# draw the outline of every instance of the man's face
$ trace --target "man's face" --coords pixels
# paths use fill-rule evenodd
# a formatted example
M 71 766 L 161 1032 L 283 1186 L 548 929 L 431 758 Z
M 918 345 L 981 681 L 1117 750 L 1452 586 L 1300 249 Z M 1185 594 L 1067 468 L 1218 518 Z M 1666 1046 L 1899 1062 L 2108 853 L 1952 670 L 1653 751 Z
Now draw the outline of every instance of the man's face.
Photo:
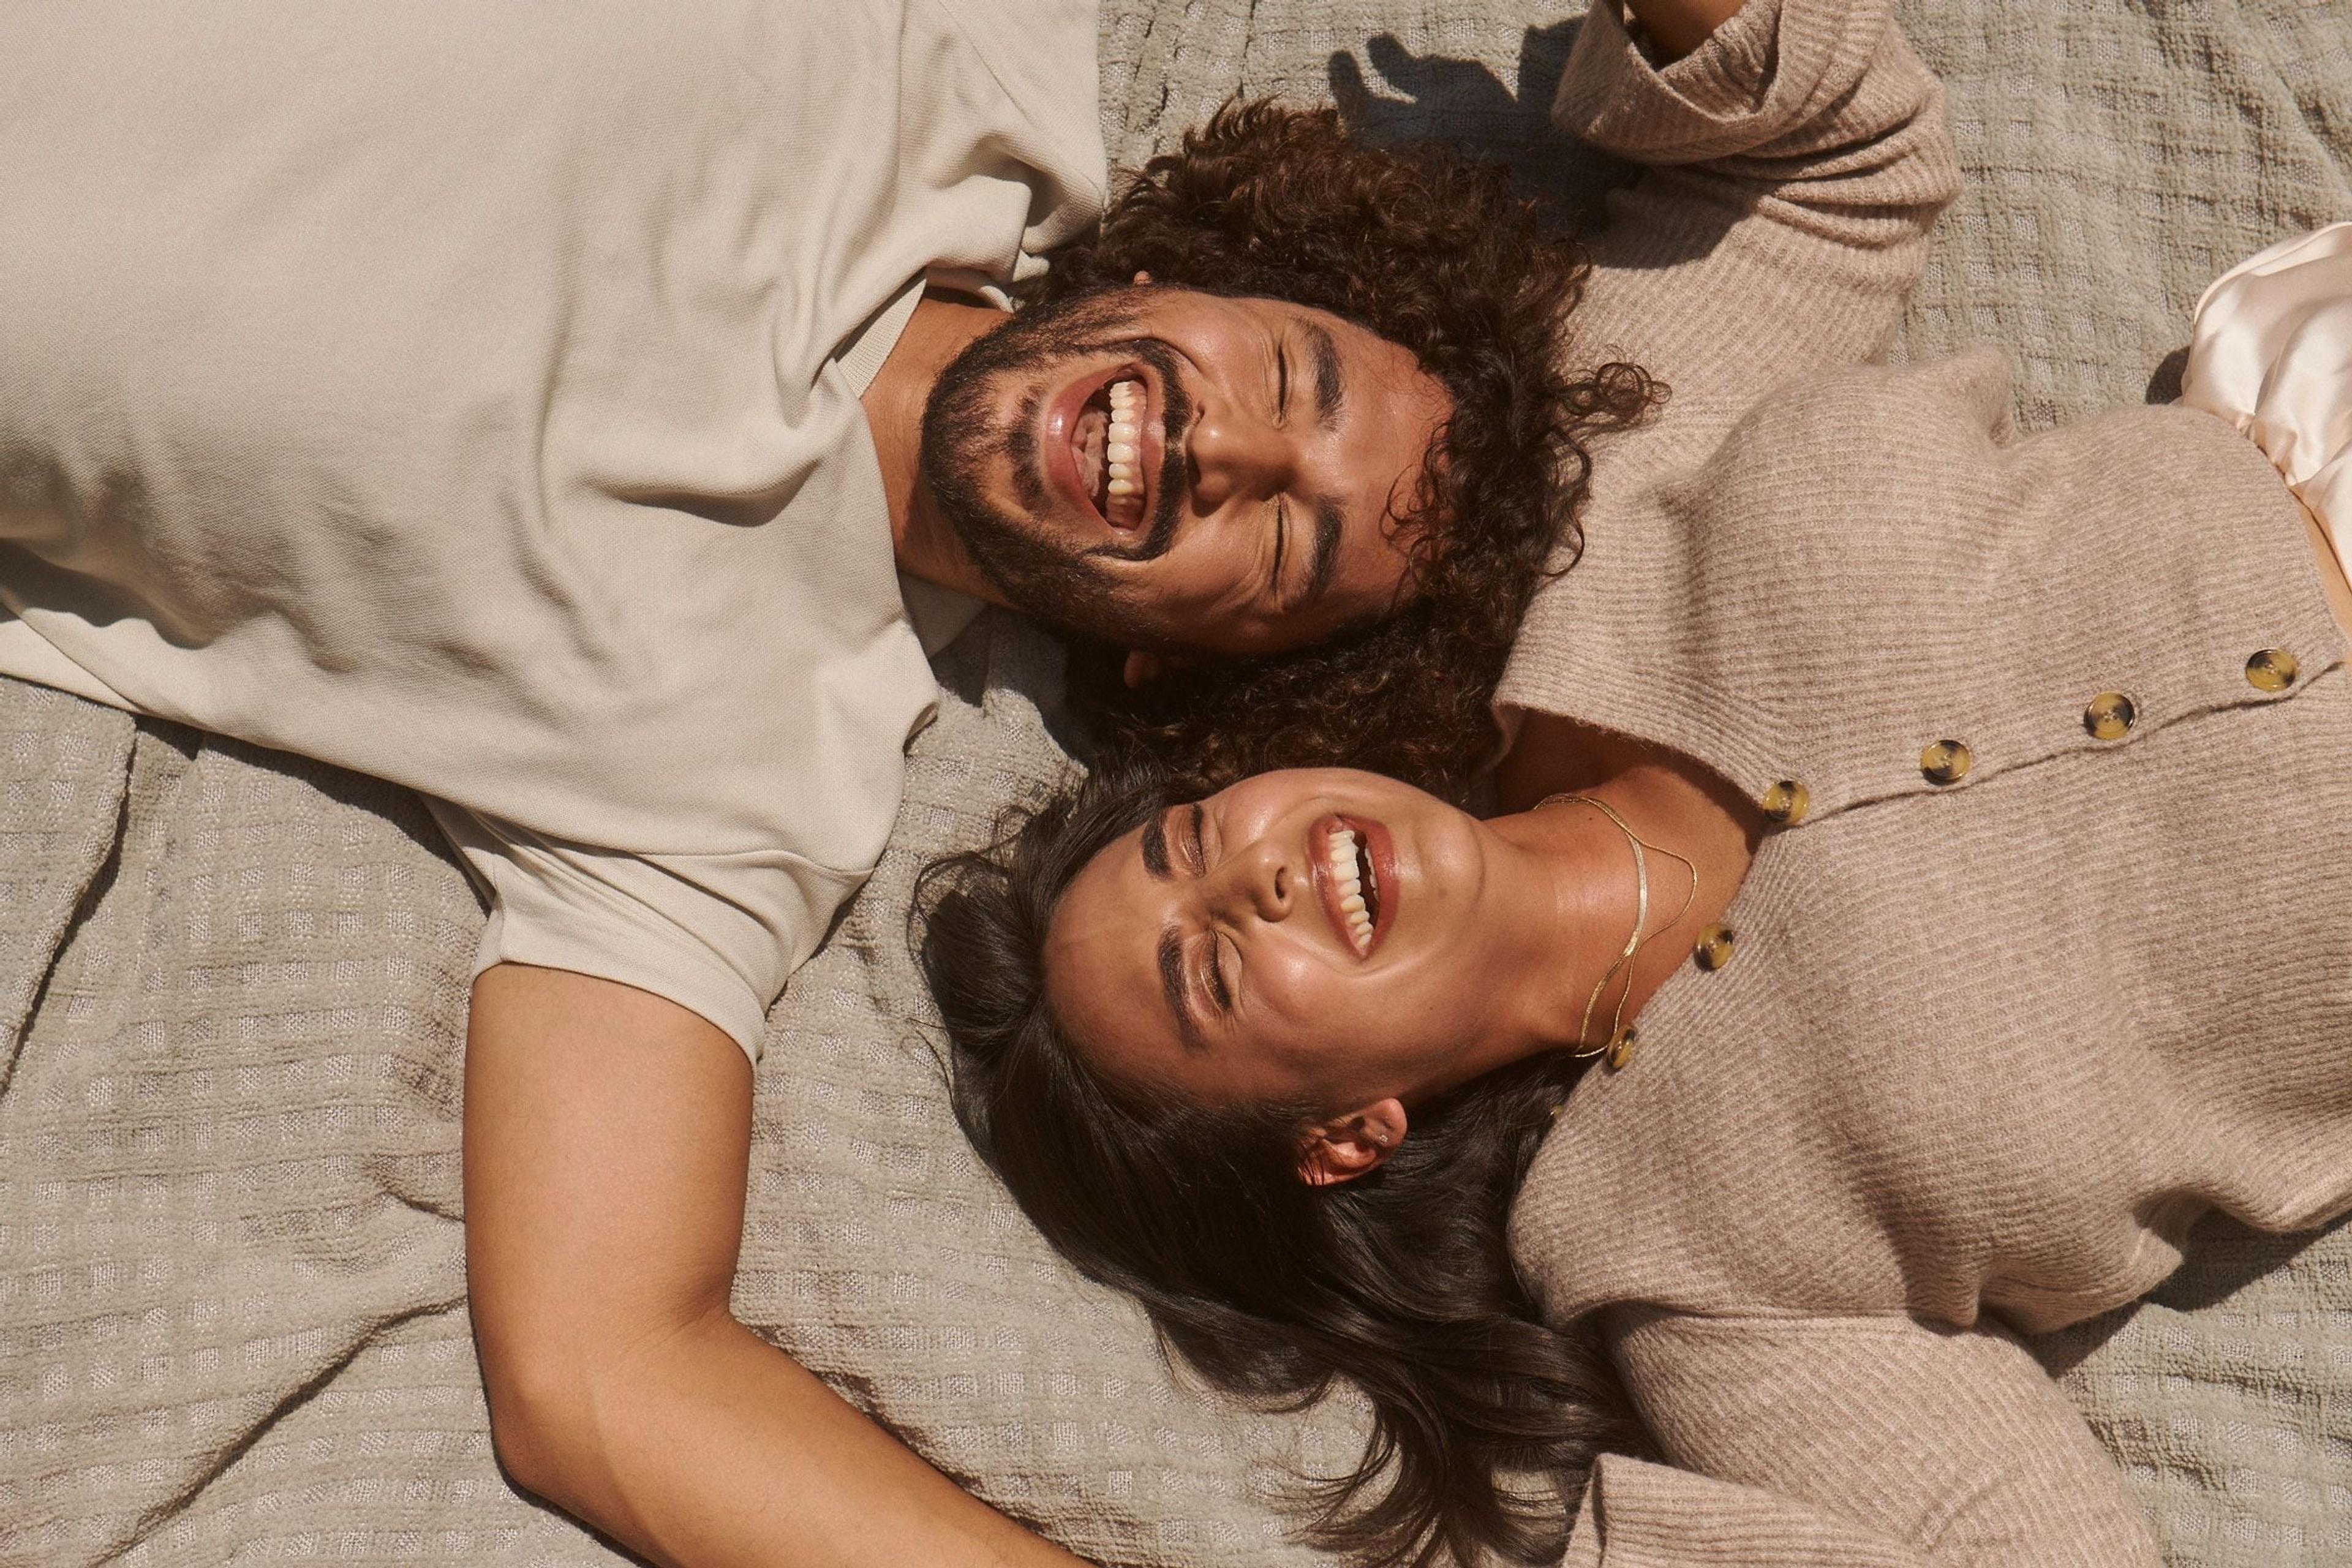
M 1041 618 L 1129 648 L 1235 654 L 1270 654 L 1314 643 L 1347 625 L 1388 613 L 1404 589 L 1407 543 L 1392 524 L 1415 499 L 1428 445 L 1452 402 L 1404 348 L 1330 313 L 1285 302 L 1138 285 L 1027 310 L 974 342 L 939 380 L 926 410 L 921 457 L 924 482 L 982 570 L 1016 603 Z

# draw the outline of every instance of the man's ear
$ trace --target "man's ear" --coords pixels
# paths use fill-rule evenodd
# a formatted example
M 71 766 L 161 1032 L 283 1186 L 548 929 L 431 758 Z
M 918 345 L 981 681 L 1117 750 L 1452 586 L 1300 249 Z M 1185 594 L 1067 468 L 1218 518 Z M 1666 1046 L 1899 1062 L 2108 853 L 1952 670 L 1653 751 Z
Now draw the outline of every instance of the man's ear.
M 1181 660 L 1142 651 L 1129 651 L 1123 664 L 1123 682 L 1129 689 L 1137 689 L 1157 679 L 1169 669 L 1181 664 Z
M 1377 1169 L 1402 1141 L 1407 1131 L 1407 1118 L 1402 1103 L 1393 1098 L 1381 1100 L 1358 1111 L 1305 1130 L 1300 1142 L 1299 1175 L 1309 1185 L 1331 1185 L 1352 1180 Z

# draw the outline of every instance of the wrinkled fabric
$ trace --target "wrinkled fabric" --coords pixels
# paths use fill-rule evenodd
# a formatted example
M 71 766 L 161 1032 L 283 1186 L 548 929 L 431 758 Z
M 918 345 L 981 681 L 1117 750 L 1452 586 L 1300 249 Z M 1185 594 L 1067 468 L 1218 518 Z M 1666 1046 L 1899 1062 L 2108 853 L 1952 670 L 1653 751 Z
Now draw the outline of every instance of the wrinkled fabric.
M 400 784 L 425 795 L 493 903 L 478 963 L 515 961 L 592 973 L 667 996 L 757 1051 L 767 1009 L 879 857 L 900 799 L 906 740 L 933 711 L 936 687 L 897 581 L 884 486 L 859 399 L 932 272 L 1005 284 L 1092 221 L 1102 195 L 1090 0 L 1004 5 L 876 0 L 814 8 L 775 0 L 548 7 L 517 0 L 437 0 L 353 9 L 273 0 L 161 9 L 131 0 L 0 8 L 0 671 Z
M 2352 221 L 2277 243 L 2230 269 L 2208 289 L 2198 303 L 2181 401 L 2229 420 L 2260 447 L 2319 524 L 2339 563 L 2352 570 Z

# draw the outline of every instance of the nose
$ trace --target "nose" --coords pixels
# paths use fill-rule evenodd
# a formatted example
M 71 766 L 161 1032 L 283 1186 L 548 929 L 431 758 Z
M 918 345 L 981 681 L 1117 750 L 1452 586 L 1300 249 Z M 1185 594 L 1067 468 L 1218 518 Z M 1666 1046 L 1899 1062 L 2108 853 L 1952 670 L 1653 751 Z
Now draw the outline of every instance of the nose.
M 1201 511 L 1213 513 L 1233 500 L 1255 500 L 1270 497 L 1291 486 L 1296 477 L 1297 453 L 1290 437 L 1280 428 L 1230 404 L 1204 409 L 1195 419 L 1186 439 L 1194 500 Z
M 1262 837 L 1238 851 L 1228 853 L 1212 873 L 1206 891 L 1213 913 L 1223 922 L 1236 923 L 1253 919 L 1266 923 L 1280 923 L 1295 910 L 1303 889 L 1299 868 L 1276 842 Z

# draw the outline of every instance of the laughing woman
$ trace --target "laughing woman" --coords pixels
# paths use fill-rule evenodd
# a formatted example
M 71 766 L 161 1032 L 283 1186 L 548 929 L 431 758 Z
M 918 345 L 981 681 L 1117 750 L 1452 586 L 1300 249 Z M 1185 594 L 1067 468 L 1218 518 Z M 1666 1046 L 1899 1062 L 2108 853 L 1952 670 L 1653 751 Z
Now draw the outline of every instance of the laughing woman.
M 2021 440 L 1999 356 L 1819 377 L 1669 449 L 1606 495 L 1601 452 L 1585 558 L 1540 595 L 1503 693 L 1517 737 L 1500 780 L 1510 815 L 1482 822 L 1384 778 L 1340 771 L 1265 773 L 1196 802 L 1111 773 L 940 880 L 925 954 L 952 1037 L 965 1125 L 1040 1227 L 1089 1273 L 1138 1294 L 1180 1348 L 1229 1389 L 1297 1396 L 1344 1375 L 1370 1395 L 1379 1434 L 1325 1532 L 1381 1562 L 1492 1544 L 1527 1560 L 1558 1550 L 1561 1517 L 1513 1474 L 1583 1470 L 1625 1414 L 1639 1415 L 1655 1458 L 1601 1458 L 1570 1535 L 1569 1563 L 2117 1566 L 2157 1560 L 2113 1464 L 2013 1334 L 2053 1330 L 2136 1300 L 2174 1270 L 2188 1227 L 2210 1211 L 2274 1232 L 2315 1226 L 2352 1206 L 2352 618 L 2327 525 L 2352 526 L 2352 226 L 2273 249 L 2223 279 L 2200 308 L 2185 406 L 2135 409 Z

